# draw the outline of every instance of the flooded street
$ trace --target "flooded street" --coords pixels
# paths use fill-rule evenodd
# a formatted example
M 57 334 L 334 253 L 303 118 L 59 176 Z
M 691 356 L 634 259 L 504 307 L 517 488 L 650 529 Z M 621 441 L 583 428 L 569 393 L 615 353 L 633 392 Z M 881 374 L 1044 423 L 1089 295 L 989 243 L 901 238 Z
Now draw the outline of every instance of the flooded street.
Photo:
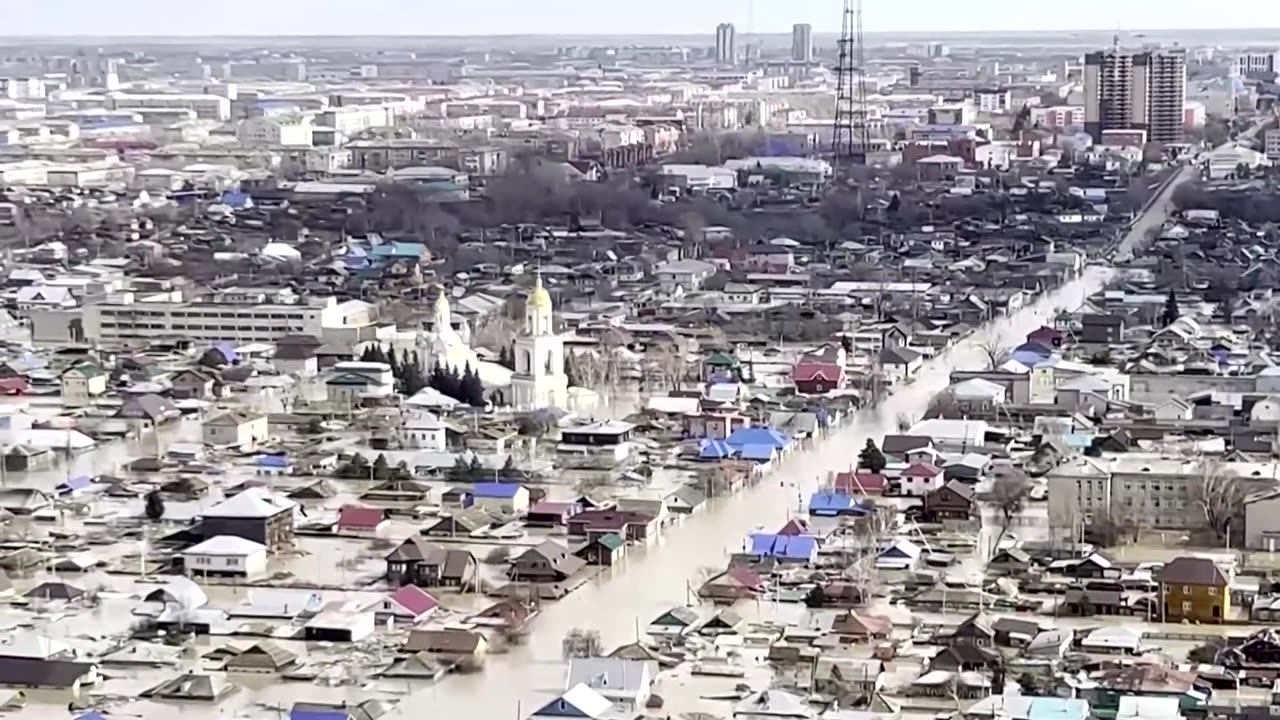
M 393 717 L 406 719 L 419 716 L 422 703 L 429 703 L 437 713 L 454 712 L 482 717 L 523 717 L 563 689 L 562 637 L 574 628 L 597 629 L 607 649 L 634 640 L 651 619 L 672 606 L 685 603 L 689 596 L 687 584 L 705 570 L 722 568 L 731 552 L 739 547 L 744 535 L 758 526 L 771 528 L 783 524 L 829 471 L 848 469 L 868 436 L 876 439 L 895 430 L 898 415 L 918 417 L 934 394 L 947 386 L 952 369 L 980 369 L 986 358 L 977 345 L 993 335 L 1006 345 L 1015 344 L 1061 308 L 1077 308 L 1087 296 L 1102 288 L 1112 270 L 1090 266 L 1083 276 L 1015 315 L 998 321 L 927 364 L 915 381 L 896 392 L 876 409 L 864 411 L 810 450 L 790 456 L 763 482 L 734 496 L 715 500 L 706 511 L 671 529 L 660 544 L 629 554 L 624 564 L 562 600 L 545 604 L 527 643 L 503 655 L 492 656 L 483 674 L 450 677 L 439 685 L 420 693 L 422 702 L 404 701 Z M 985 545 L 995 540 L 990 531 L 983 531 Z

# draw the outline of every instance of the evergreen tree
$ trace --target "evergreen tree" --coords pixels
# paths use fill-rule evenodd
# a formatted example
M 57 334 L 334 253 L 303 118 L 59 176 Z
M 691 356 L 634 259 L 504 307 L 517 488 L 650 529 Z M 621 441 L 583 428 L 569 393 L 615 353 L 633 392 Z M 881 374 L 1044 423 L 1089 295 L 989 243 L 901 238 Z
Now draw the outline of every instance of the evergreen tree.
M 578 379 L 575 356 L 571 353 L 566 353 L 563 363 L 563 372 L 566 377 L 568 385 L 572 387 L 580 387 Z
M 365 347 L 360 356 L 359 360 L 362 362 L 375 362 L 374 350 L 375 346 L 370 345 Z
M 456 368 L 450 367 L 446 373 L 444 393 L 453 398 L 460 400 L 464 399 L 461 394 L 461 376 Z
M 158 521 L 163 517 L 165 510 L 165 504 L 162 496 L 159 490 L 152 490 L 146 495 L 144 511 L 147 518 L 154 522 Z
M 1171 288 L 1166 299 L 1161 318 L 1163 325 L 1167 327 L 1177 320 L 1180 316 L 1180 312 L 1176 296 L 1175 291 Z
M 879 473 L 886 467 L 887 463 L 886 458 L 873 440 L 868 438 L 864 447 L 859 456 L 859 466 L 874 473 Z
M 498 361 L 501 366 L 510 370 L 514 370 L 514 360 L 512 348 L 507 344 L 500 348 Z
M 419 366 L 412 363 L 406 363 L 402 365 L 401 374 L 401 383 L 402 393 L 408 396 L 412 396 L 428 386 L 428 380 L 424 376 Z
M 385 455 L 380 453 L 375 459 L 372 468 L 373 478 L 377 480 L 385 480 L 391 478 L 391 469 L 388 461 Z
M 486 403 L 484 396 L 484 388 L 477 372 L 474 372 L 468 363 L 465 368 L 459 384 L 459 393 L 456 398 L 474 407 L 484 407 Z
M 509 454 L 500 472 L 501 480 L 506 481 L 513 481 L 517 479 L 518 472 L 515 464 L 514 455 Z
M 401 366 L 396 356 L 394 346 L 388 349 L 386 357 L 394 378 L 401 379 Z

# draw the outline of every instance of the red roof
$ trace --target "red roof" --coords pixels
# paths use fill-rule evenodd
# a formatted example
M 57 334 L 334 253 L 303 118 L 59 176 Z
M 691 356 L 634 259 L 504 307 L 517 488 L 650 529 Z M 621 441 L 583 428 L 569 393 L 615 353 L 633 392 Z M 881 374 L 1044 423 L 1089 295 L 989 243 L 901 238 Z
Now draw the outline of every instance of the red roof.
M 916 463 L 905 469 L 902 473 L 903 476 L 918 477 L 935 477 L 943 472 L 941 469 L 934 465 L 925 463 Z
M 415 618 L 424 616 L 436 609 L 439 605 L 438 601 L 423 589 L 413 585 L 405 585 L 390 595 L 388 599 L 406 610 Z
M 1030 340 L 1038 338 L 1063 338 L 1065 334 L 1056 329 L 1044 325 L 1027 335 L 1027 339 Z
M 763 586 L 761 575 L 746 567 L 740 566 L 735 566 L 728 569 L 721 577 L 732 581 L 745 588 L 758 589 Z
M 833 489 L 848 494 L 865 494 L 882 493 L 886 485 L 886 478 L 879 473 L 863 472 L 844 472 L 837 473 L 833 481 Z
M 779 530 L 777 534 L 783 536 L 798 536 L 811 534 L 811 528 L 809 522 L 804 518 L 792 518 Z
M 806 382 L 815 380 L 819 378 L 831 383 L 838 383 L 844 376 L 844 368 L 835 363 L 803 361 L 794 366 L 792 373 L 792 382 Z
M 340 509 L 338 524 L 339 528 L 364 529 L 377 529 L 386 519 L 383 509 L 356 505 L 345 505 Z

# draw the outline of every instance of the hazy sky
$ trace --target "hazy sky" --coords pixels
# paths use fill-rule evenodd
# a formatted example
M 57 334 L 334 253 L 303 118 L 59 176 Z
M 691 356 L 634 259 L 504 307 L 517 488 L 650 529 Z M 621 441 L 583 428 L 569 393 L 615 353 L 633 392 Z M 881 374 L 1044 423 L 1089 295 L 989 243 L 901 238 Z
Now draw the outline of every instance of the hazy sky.
M 152 0 L 0 0 L 0 35 L 170 35 L 395 34 L 399 35 L 712 33 L 718 22 L 734 22 L 740 32 L 785 32 L 796 22 L 811 22 L 818 31 L 839 31 L 839 0 L 523 0 Z M 1228 27 L 1280 27 L 1280 0 L 1071 0 L 1064 2 L 1025 0 L 865 0 L 866 31 L 1121 29 L 1182 29 Z

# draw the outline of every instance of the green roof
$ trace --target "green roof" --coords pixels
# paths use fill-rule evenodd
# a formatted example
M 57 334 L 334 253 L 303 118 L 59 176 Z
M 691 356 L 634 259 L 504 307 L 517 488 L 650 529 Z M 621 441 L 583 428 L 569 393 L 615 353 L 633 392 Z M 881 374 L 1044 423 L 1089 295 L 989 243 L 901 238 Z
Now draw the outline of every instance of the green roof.
M 703 362 L 708 365 L 733 367 L 739 364 L 737 358 L 722 352 L 716 352 L 707 357 Z
M 596 542 L 610 550 L 615 551 L 621 548 L 625 545 L 625 541 L 617 534 L 610 533 L 605 535 L 597 536 Z

